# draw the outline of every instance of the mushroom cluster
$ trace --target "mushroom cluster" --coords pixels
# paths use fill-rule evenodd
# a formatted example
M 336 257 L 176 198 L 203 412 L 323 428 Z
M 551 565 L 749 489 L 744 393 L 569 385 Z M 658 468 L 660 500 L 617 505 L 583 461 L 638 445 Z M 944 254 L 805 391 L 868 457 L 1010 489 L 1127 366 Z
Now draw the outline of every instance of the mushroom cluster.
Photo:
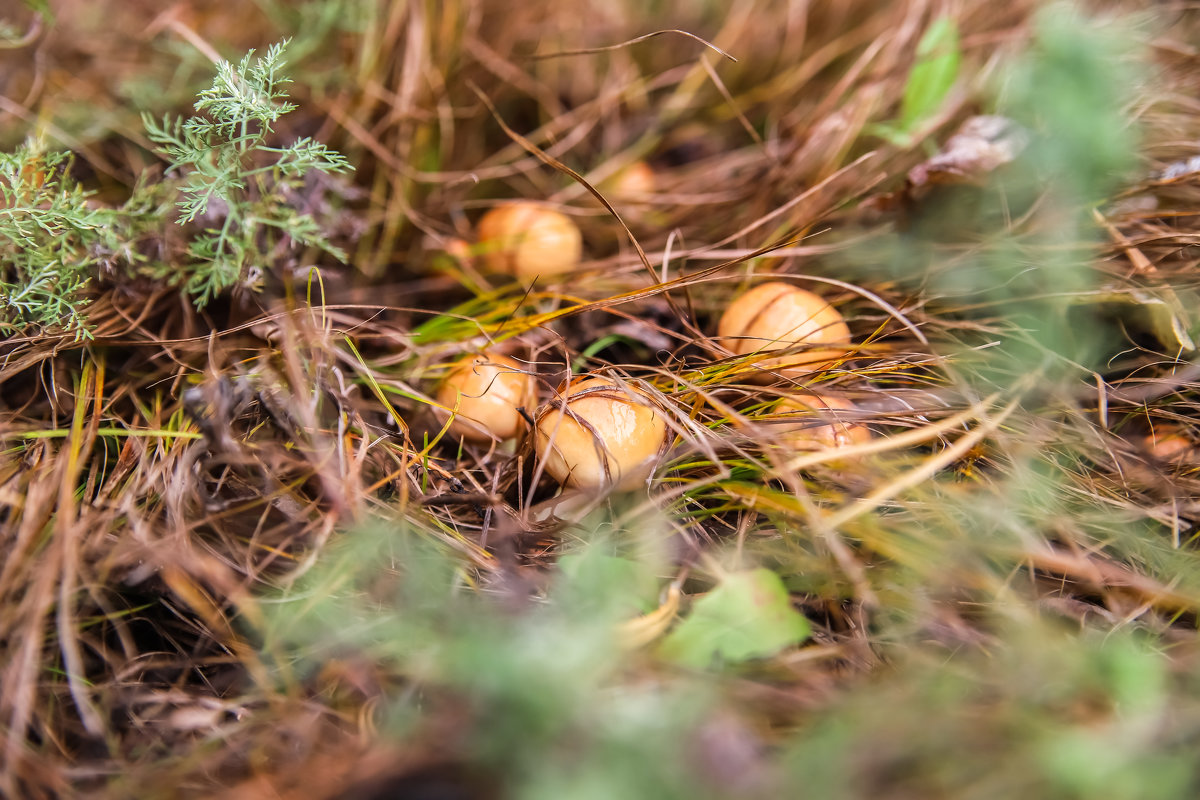
M 828 301 L 816 294 L 780 281 L 772 281 L 759 285 L 740 296 L 727 308 L 718 323 L 718 342 L 731 353 L 741 356 L 756 356 L 749 379 L 767 383 L 778 378 L 793 381 L 831 367 L 849 358 L 853 354 L 851 334 L 843 316 Z M 855 404 L 845 399 L 808 390 L 784 399 L 776 408 L 776 413 L 798 421 L 785 425 L 779 441 L 796 450 L 834 449 L 867 442 L 872 434 L 867 426 L 855 420 Z
M 532 447 L 544 472 L 565 487 L 595 491 L 629 490 L 647 482 L 669 444 L 664 407 L 645 390 L 617 377 L 582 376 L 561 387 L 552 398 L 538 406 L 533 372 L 508 357 L 485 353 L 464 359 L 452 367 L 438 390 L 438 403 L 455 413 L 449 431 L 467 441 L 484 443 L 512 439 L 523 433 L 528 416 L 523 411 L 533 408 Z M 800 379 L 845 361 L 854 353 L 850 330 L 840 312 L 821 296 L 780 280 L 762 283 L 733 300 L 718 321 L 715 342 L 735 356 L 748 356 L 752 380 L 763 382 Z M 487 269 L 526 281 L 565 275 L 578 267 L 582 257 L 582 237 L 578 227 L 566 216 L 535 202 L 515 201 L 499 205 L 484 214 L 478 225 L 478 250 Z M 774 410 L 781 442 L 797 450 L 832 449 L 862 443 L 871 438 L 871 430 L 856 419 L 853 402 L 808 390 L 784 398 Z M 640 162 L 627 170 L 617 194 L 642 194 L 653 191 L 653 171 Z
M 535 412 L 534 447 L 546 473 L 564 486 L 593 490 L 629 490 L 648 479 L 665 447 L 667 430 L 661 407 L 645 392 L 618 378 L 582 376 L 560 388 L 555 397 Z M 525 426 L 522 411 L 536 406 L 536 382 L 527 368 L 507 356 L 485 353 L 466 357 L 452 366 L 439 386 L 436 398 L 443 414 L 451 413 L 449 432 L 469 442 L 482 443 L 507 440 L 519 436 Z

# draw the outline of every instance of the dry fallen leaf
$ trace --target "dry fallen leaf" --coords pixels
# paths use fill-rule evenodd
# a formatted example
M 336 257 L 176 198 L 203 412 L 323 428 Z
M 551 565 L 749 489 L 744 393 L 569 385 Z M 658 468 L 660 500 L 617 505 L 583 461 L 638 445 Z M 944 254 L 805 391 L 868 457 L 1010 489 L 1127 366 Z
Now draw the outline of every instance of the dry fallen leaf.
M 958 185 L 983 186 L 994 171 L 1016 160 L 1030 140 L 1028 131 L 1010 119 L 996 115 L 982 115 L 968 118 L 948 140 L 937 154 L 908 171 L 904 187 L 897 191 L 873 196 L 863 203 L 866 209 L 878 212 L 889 212 L 909 205 L 925 196 L 933 187 Z
M 995 115 L 969 117 L 947 142 L 939 153 L 909 171 L 906 190 L 911 195 L 927 185 L 956 184 L 982 185 L 992 172 L 1016 159 L 1028 143 L 1029 133 L 1018 124 L 1004 117 Z

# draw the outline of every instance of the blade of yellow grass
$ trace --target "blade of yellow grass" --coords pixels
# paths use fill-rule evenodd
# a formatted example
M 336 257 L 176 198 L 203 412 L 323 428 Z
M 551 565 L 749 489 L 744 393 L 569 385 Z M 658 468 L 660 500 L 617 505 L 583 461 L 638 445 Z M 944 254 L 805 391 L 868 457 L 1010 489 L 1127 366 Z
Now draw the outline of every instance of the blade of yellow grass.
M 632 650 L 646 646 L 665 632 L 678 613 L 682 594 L 678 583 L 674 582 L 667 588 L 667 595 L 663 603 L 653 611 L 634 619 L 622 623 L 618 629 L 618 638 L 622 646 Z
M 928 458 L 917 467 L 906 472 L 867 495 L 845 506 L 836 512 L 824 518 L 823 524 L 833 530 L 861 515 L 874 509 L 908 489 L 920 484 L 963 456 L 980 441 L 995 431 L 1019 406 L 1021 398 L 1017 396 L 995 416 L 988 417 L 980 403 L 972 408 L 979 414 L 980 425 L 960 438 L 952 445 Z
M 979 418 L 982 411 L 997 400 L 1001 394 L 995 393 L 959 413 L 939 421 L 900 433 L 876 439 L 860 444 L 802 454 L 784 464 L 783 471 L 796 472 L 815 465 L 883 452 L 905 449 L 917 445 L 960 427 L 968 421 Z
M 202 433 L 187 431 L 176 431 L 165 429 L 127 429 L 111 427 L 95 428 L 94 435 L 98 437 L 121 438 L 170 438 L 194 440 L 203 438 Z M 46 430 L 29 431 L 13 434 L 14 437 L 27 440 L 68 438 L 74 433 L 74 429 L 50 429 Z
M 59 646 L 70 693 L 85 728 L 92 736 L 101 736 L 105 727 L 102 717 L 92 702 L 86 680 L 83 655 L 78 642 L 74 612 L 79 566 L 79 533 L 75 495 L 81 464 L 90 452 L 101 410 L 105 370 L 103 360 L 94 363 L 89 359 L 84 361 L 82 373 L 76 386 L 76 397 L 81 399 L 75 406 L 70 433 L 65 443 L 66 461 L 62 471 L 54 529 L 57 548 L 60 553 L 60 576 L 56 620 Z M 85 429 L 85 419 L 90 406 L 94 407 L 89 431 Z M 92 404 L 84 400 L 94 393 Z
M 367 380 L 375 396 L 386 409 L 401 430 L 408 434 L 408 426 L 400 414 L 388 400 L 383 390 L 350 337 L 346 335 L 343 339 L 362 368 L 362 373 Z M 414 397 L 408 399 L 420 399 Z M 402 397 L 407 395 L 402 393 Z

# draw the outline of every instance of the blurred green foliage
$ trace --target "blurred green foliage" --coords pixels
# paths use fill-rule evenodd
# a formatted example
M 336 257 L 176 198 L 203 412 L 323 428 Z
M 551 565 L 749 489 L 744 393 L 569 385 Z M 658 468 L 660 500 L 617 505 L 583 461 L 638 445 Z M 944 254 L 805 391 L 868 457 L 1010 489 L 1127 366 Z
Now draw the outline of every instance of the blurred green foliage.
M 1031 44 L 996 72 L 989 112 L 1014 120 L 1029 136 L 1014 162 L 980 178 L 981 186 L 930 184 L 906 213 L 900 230 L 849 253 L 842 266 L 862 281 L 898 280 L 924 291 L 932 311 L 952 317 L 987 320 L 987 334 L 963 336 L 963 373 L 1000 386 L 1040 365 L 1052 379 L 1075 380 L 1080 368 L 1096 368 L 1116 350 L 1121 332 L 1106 321 L 1095 304 L 1081 303 L 1079 298 L 1098 288 L 1092 259 L 1100 236 L 1090 214 L 1123 181 L 1128 181 L 1136 164 L 1139 130 L 1126 111 L 1143 86 L 1145 53 L 1133 45 L 1132 18 L 1090 14 L 1070 3 L 1048 3 L 1037 12 Z M 1003 344 L 977 357 L 970 350 L 1002 340 Z
M 1103 797 L 1126 799 L 1186 797 L 1197 791 L 1197 770 L 1183 754 L 1195 736 L 1196 705 L 1172 710 L 1169 697 L 1184 688 L 1167 675 L 1167 658 L 1130 630 L 1102 636 L 1068 631 L 1030 616 L 1001 630 L 994 650 L 940 662 L 912 652 L 897 653 L 896 673 L 885 683 L 867 687 L 836 704 L 788 748 L 787 760 L 793 780 L 823 798 L 898 797 L 1045 798 L 1049 800 Z
M 692 798 L 731 796 L 708 786 L 694 761 L 698 733 L 715 707 L 714 686 L 682 676 L 629 680 L 643 656 L 622 646 L 619 623 L 628 619 L 655 580 L 648 558 L 614 557 L 611 544 L 600 540 L 564 557 L 564 567 L 541 595 L 519 582 L 486 596 L 466 587 L 463 567 L 450 552 L 414 530 L 377 525 L 345 536 L 303 582 L 273 601 L 263 645 L 284 674 L 312 673 L 323 660 L 353 653 L 387 669 L 403 681 L 387 713 L 396 736 L 427 736 L 421 720 L 433 718 L 445 702 L 469 709 L 461 732 L 474 765 L 503 776 L 503 796 L 528 798 L 575 797 Z
M 899 124 L 902 131 L 911 132 L 916 125 L 936 113 L 958 78 L 961 59 L 960 39 L 956 23 L 951 17 L 941 16 L 932 22 L 918 43 L 915 62 L 904 88 Z

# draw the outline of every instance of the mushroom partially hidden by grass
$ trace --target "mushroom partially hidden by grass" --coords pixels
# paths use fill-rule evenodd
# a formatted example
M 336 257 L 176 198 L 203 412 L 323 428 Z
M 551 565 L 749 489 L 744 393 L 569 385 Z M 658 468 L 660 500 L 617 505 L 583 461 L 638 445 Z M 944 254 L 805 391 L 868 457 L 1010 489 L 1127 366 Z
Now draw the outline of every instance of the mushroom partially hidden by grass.
M 1157 459 L 1164 462 L 1184 462 L 1195 454 L 1196 448 L 1180 426 L 1163 424 L 1158 426 L 1143 438 L 1143 446 Z
M 458 409 L 449 429 L 452 434 L 474 442 L 501 441 L 516 437 L 522 429 L 523 419 L 518 409 L 532 407 L 536 402 L 536 385 L 534 379 L 519 362 L 505 356 L 485 353 L 466 357 L 456 363 L 438 388 L 437 401 L 448 409 Z
M 620 172 L 611 180 L 609 190 L 614 197 L 621 200 L 643 199 L 657 190 L 657 178 L 654 169 L 644 161 L 636 161 Z
M 838 412 L 853 412 L 857 407 L 851 402 L 837 397 L 820 395 L 813 393 L 802 393 L 786 399 L 777 406 L 775 413 L 797 421 L 781 426 L 781 440 L 796 450 L 819 450 L 837 448 L 864 443 L 873 438 L 870 429 L 865 425 L 854 420 L 854 413 L 844 414 Z
M 582 258 L 582 237 L 579 229 L 571 219 L 560 213 L 529 201 L 518 201 L 501 205 L 487 212 L 478 223 L 478 237 L 484 263 L 489 270 L 509 274 L 523 281 L 530 281 L 537 277 L 548 278 L 575 270 Z
M 787 355 L 759 360 L 755 364 L 760 370 L 776 372 L 786 377 L 798 377 L 818 371 L 847 356 L 851 338 L 849 329 L 840 313 L 818 295 L 782 282 L 768 282 L 750 290 L 730 304 L 718 323 L 718 336 L 721 344 L 737 356 L 786 349 L 801 345 L 805 347 Z
M 535 447 L 547 473 L 566 488 L 630 490 L 643 482 L 652 474 L 666 443 L 667 428 L 660 410 L 648 395 L 615 378 L 581 378 L 566 386 L 555 399 L 540 410 L 536 419 Z

